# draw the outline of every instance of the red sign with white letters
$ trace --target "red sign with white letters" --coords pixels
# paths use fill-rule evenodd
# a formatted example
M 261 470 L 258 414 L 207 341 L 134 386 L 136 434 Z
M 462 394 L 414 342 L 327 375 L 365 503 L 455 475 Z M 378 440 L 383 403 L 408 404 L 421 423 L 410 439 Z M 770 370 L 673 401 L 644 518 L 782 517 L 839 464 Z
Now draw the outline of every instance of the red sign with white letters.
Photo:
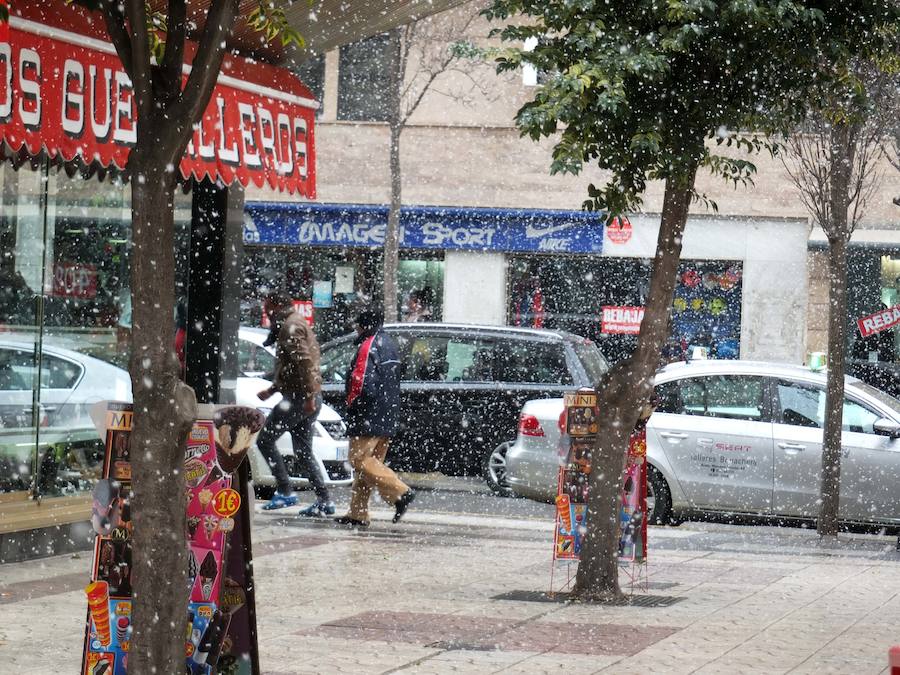
M 137 140 L 135 90 L 110 41 L 93 25 L 94 37 L 20 16 L 11 17 L 8 39 L 0 41 L 0 137 L 13 149 L 33 156 L 45 151 L 53 158 L 123 169 Z M 264 186 L 314 199 L 315 195 L 313 126 L 316 104 L 308 90 L 286 70 L 228 55 L 207 109 L 198 123 L 179 168 L 182 177 Z M 60 4 L 57 12 L 63 17 L 81 10 Z M 191 56 L 197 47 L 189 42 L 185 52 Z M 184 81 L 190 68 L 185 66 Z
M 633 230 L 632 225 L 626 217 L 615 217 L 606 229 L 607 236 L 610 242 L 617 244 L 626 244 L 631 238 Z
M 900 324 L 900 305 L 897 305 L 858 319 L 857 323 L 861 336 L 865 338 L 877 333 L 894 328 Z
M 57 297 L 67 297 L 81 299 L 91 299 L 97 296 L 97 274 L 95 266 L 91 264 L 72 263 L 67 261 L 59 261 L 54 264 L 53 279 L 53 295 Z
M 644 314 L 644 308 L 636 306 L 602 306 L 601 329 L 601 333 L 606 334 L 631 334 L 636 335 L 640 333 L 640 329 Z
M 314 326 L 314 308 L 312 300 L 298 300 L 294 299 L 292 303 L 294 310 L 302 316 L 311 327 Z M 272 325 L 268 315 L 264 310 L 262 317 L 261 326 L 264 328 L 268 328 Z

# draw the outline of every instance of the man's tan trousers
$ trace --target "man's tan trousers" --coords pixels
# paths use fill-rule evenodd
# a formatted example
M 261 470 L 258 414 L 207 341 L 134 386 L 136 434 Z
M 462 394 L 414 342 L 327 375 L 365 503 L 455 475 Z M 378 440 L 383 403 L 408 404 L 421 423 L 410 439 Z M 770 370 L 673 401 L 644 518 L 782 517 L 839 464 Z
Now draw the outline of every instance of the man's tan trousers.
M 381 437 L 351 437 L 349 443 L 349 461 L 355 473 L 348 516 L 355 520 L 369 522 L 368 506 L 373 488 L 377 489 L 383 500 L 392 505 L 409 489 L 390 468 L 383 463 L 387 452 L 389 439 Z

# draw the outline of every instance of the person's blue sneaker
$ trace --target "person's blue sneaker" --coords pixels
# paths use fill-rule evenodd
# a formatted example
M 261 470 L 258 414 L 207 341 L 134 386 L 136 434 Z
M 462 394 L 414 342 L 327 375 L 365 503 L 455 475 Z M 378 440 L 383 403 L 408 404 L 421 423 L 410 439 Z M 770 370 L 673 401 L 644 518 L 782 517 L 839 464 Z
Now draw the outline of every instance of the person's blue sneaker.
M 296 505 L 298 501 L 297 495 L 295 494 L 284 495 L 278 492 L 276 492 L 267 504 L 262 507 L 263 510 L 275 510 Z
M 321 517 L 332 516 L 335 512 L 335 506 L 333 502 L 325 502 L 317 501 L 307 507 L 299 511 L 299 515 L 309 517 Z

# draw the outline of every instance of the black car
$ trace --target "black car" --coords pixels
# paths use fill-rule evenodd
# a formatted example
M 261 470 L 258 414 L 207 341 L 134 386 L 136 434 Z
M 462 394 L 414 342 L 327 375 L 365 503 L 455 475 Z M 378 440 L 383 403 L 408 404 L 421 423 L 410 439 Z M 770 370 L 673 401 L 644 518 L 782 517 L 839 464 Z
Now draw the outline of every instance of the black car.
M 389 459 L 393 467 L 409 471 L 438 471 L 453 475 L 476 475 L 483 472 L 490 485 L 500 493 L 506 490 L 502 480 L 506 447 L 514 441 L 521 407 L 527 399 L 557 397 L 580 386 L 593 386 L 609 366 L 594 342 L 562 331 L 438 323 L 387 324 L 384 329 L 397 340 L 403 363 L 400 434 L 391 444 Z M 345 410 L 344 382 L 356 348 L 353 334 L 323 344 L 321 366 L 325 401 L 343 414 Z

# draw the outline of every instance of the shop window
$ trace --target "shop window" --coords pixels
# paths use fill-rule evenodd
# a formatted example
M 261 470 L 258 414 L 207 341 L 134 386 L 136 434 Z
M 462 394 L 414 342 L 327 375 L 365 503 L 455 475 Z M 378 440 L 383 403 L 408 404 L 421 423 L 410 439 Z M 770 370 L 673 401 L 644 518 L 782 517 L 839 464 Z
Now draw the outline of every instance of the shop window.
M 246 247 L 243 265 L 243 283 L 241 303 L 241 322 L 243 326 L 258 327 L 262 325 L 262 299 L 271 288 L 285 288 L 296 300 L 312 300 L 314 305 L 314 331 L 321 344 L 353 332 L 355 319 L 361 308 L 374 301 L 378 303 L 383 292 L 383 256 L 380 250 L 331 246 L 311 247 L 250 245 Z M 441 252 L 402 251 L 398 271 L 398 306 L 400 321 L 407 321 L 410 317 L 411 297 L 414 293 L 422 300 L 419 315 L 421 320 L 440 321 L 442 316 L 444 265 Z M 317 289 L 324 287 L 329 293 L 317 295 Z
M 7 162 L 0 169 L 0 341 L 0 491 L 29 490 L 42 497 L 89 493 L 100 474 L 103 444 L 89 415 L 91 404 L 106 399 L 128 399 L 131 379 L 126 369 L 131 328 L 130 247 L 130 188 L 118 181 L 75 178 L 46 163 L 15 169 Z M 191 196 L 181 193 L 176 196 L 176 267 L 182 280 L 187 266 L 187 236 Z
M 400 320 L 404 322 L 419 321 L 440 321 L 442 314 L 442 292 L 444 280 L 444 262 L 440 259 L 423 257 L 419 251 L 413 259 L 414 252 L 404 252 L 404 257 L 399 262 L 398 270 L 399 312 Z
M 602 320 L 603 307 L 643 307 L 650 290 L 650 260 L 622 258 L 599 258 L 583 256 L 520 255 L 510 260 L 508 291 L 508 323 L 516 326 L 565 330 L 595 342 L 610 363 L 615 364 L 631 355 L 637 343 L 637 337 L 626 329 L 604 328 Z M 680 265 L 672 312 L 672 331 L 666 350 L 670 360 L 683 360 L 690 346 L 705 346 L 711 358 L 739 358 L 742 296 L 742 266 L 740 262 L 700 261 L 685 261 Z
M 301 81 L 312 93 L 315 99 L 320 105 L 316 112 L 317 116 L 321 115 L 323 111 L 322 105 L 324 98 L 325 64 L 325 56 L 321 54 L 312 55 L 294 68 L 294 71 Z
M 337 119 L 351 121 L 387 121 L 389 114 L 389 99 L 390 75 L 395 46 L 396 34 L 386 33 L 340 47 Z

